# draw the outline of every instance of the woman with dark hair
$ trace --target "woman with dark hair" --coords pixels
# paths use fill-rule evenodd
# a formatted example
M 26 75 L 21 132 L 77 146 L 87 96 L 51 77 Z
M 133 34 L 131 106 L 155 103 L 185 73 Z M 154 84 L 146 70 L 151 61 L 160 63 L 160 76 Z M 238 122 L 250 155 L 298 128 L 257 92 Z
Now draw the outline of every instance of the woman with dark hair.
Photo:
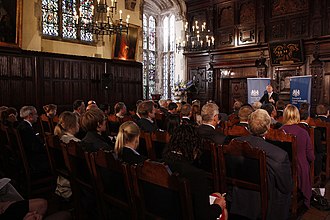
M 209 199 L 208 180 L 205 171 L 197 168 L 192 163 L 197 159 L 198 159 L 201 153 L 201 141 L 192 125 L 180 125 L 173 133 L 168 147 L 165 149 L 163 157 L 165 161 L 169 166 L 171 170 L 178 173 L 189 180 L 192 196 L 195 219 L 218 219 L 223 209 L 226 209 L 226 202 L 224 198 L 220 196 L 215 199 L 214 203 L 210 206 Z

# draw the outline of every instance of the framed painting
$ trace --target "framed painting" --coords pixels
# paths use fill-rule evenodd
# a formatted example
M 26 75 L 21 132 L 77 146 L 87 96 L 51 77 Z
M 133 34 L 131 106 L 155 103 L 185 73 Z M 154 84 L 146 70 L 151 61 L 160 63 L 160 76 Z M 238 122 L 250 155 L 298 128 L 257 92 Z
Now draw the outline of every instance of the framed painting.
M 22 4 L 23 0 L 0 0 L 0 46 L 5 47 L 9 47 L 20 48 L 21 46 L 21 41 L 22 19 Z
M 136 26 L 130 25 L 128 32 L 128 34 L 126 33 L 117 34 L 115 38 L 114 53 L 114 58 L 116 59 L 131 60 L 136 60 L 136 54 L 138 38 L 139 28 L 140 27 Z

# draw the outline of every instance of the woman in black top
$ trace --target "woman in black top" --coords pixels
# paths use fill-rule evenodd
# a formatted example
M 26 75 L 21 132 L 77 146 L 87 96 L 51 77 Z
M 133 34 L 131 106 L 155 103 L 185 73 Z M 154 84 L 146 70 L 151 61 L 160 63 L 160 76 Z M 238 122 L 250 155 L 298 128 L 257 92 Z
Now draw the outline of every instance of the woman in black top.
M 165 161 L 169 166 L 172 171 L 177 172 L 182 176 L 188 179 L 190 186 L 192 194 L 194 213 L 195 219 L 211 219 L 215 220 L 219 217 L 222 211 L 226 206 L 225 200 L 223 197 L 215 199 L 214 203 L 211 206 L 209 203 L 208 180 L 205 171 L 197 168 L 192 164 L 199 156 L 201 152 L 201 143 L 200 139 L 197 135 L 195 130 L 193 126 L 189 125 L 180 125 L 174 132 L 171 137 L 169 146 L 165 149 L 163 157 Z
M 142 156 L 136 151 L 139 144 L 139 140 L 140 130 L 138 126 L 135 122 L 131 121 L 126 121 L 128 122 L 125 122 L 120 126 L 115 145 L 115 152 L 118 156 L 120 158 L 125 162 L 129 163 L 130 164 L 136 164 L 143 163 L 143 161 L 147 159 L 146 158 Z

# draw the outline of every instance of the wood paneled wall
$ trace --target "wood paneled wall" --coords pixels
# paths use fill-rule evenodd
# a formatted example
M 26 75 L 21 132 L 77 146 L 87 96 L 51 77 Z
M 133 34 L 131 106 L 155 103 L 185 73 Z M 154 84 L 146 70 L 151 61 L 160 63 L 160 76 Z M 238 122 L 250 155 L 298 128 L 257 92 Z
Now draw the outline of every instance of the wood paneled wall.
M 0 97 L 0 105 L 12 106 L 18 109 L 24 105 L 35 105 L 40 111 L 43 105 L 51 103 L 57 104 L 60 111 L 65 110 L 71 110 L 73 101 L 77 99 L 81 99 L 85 101 L 92 99 L 99 103 L 108 103 L 112 105 L 116 102 L 123 101 L 127 104 L 135 104 L 136 100 L 142 99 L 142 64 L 136 62 L 101 59 L 73 56 L 44 53 L 22 51 L 19 53 L 2 52 L 0 55 L 0 86 L 1 90 Z
M 187 0 L 187 20 L 191 22 L 197 20 L 201 22 L 206 21 L 215 38 L 215 48 L 208 51 L 195 51 L 186 53 L 187 61 L 187 77 L 190 81 L 193 76 L 191 72 L 209 65 L 211 61 L 209 58 L 211 54 L 214 58 L 212 62 L 214 72 L 212 81 L 205 87 L 213 89 L 199 94 L 194 94 L 191 98 L 205 102 L 209 99 L 213 99 L 227 111 L 231 111 L 231 105 L 235 99 L 231 93 L 242 94 L 241 101 L 247 100 L 247 94 L 234 89 L 239 85 L 244 85 L 247 77 L 258 77 L 255 61 L 262 57 L 266 58 L 267 76 L 271 78 L 276 91 L 280 92 L 278 81 L 279 76 L 277 69 L 299 69 L 299 75 L 308 75 L 313 74 L 310 63 L 314 60 L 313 53 L 317 52 L 322 62 L 326 63 L 330 62 L 330 19 L 329 15 L 330 9 L 330 1 L 324 0 L 308 0 L 304 1 L 296 0 L 225 0 Z M 269 43 L 278 42 L 284 42 L 289 40 L 302 40 L 303 44 L 304 63 L 294 65 L 284 64 L 276 66 L 270 63 Z M 317 86 L 323 91 L 318 95 L 322 97 L 318 101 L 330 104 L 328 74 L 330 70 L 330 65 L 324 65 L 325 82 Z M 232 74 L 226 75 L 228 69 Z M 207 81 L 207 76 L 202 80 Z

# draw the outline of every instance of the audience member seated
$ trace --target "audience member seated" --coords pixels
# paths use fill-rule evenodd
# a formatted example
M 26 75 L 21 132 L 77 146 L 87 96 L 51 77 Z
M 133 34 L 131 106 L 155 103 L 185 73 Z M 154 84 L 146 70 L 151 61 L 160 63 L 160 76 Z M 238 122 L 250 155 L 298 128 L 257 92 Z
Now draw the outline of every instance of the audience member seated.
M 4 179 L 0 179 L 0 219 L 7 220 L 19 220 L 23 219 L 25 220 L 42 219 L 45 214 L 47 210 L 47 201 L 43 199 L 37 198 L 36 199 L 24 200 L 23 198 L 9 182 L 10 180 L 6 178 L 2 178 Z
M 98 108 L 98 107 L 96 103 L 97 102 L 93 100 L 89 100 L 87 104 L 86 111 L 87 111 L 93 108 Z
M 300 189 L 303 194 L 304 198 L 304 203 L 308 209 L 310 206 L 310 201 L 312 194 L 312 188 L 310 176 L 310 163 L 315 159 L 310 137 L 306 130 L 300 127 L 298 124 L 300 121 L 300 117 L 298 109 L 294 105 L 288 104 L 284 111 L 283 118 L 284 125 L 280 128 L 286 132 L 295 135 L 297 139 L 297 161 L 298 165 L 297 169 L 298 175 L 298 189 Z
M 271 126 L 275 128 L 276 129 L 280 128 L 282 125 L 281 123 L 275 120 L 276 114 L 277 113 L 275 108 L 272 104 L 269 103 L 265 104 L 260 108 L 266 110 L 271 118 Z
M 138 112 L 138 113 L 141 118 L 138 122 L 138 124 L 140 128 L 142 131 L 151 132 L 156 131 L 158 128 L 155 122 L 154 123 L 156 109 L 155 109 L 153 101 L 147 100 L 148 101 L 144 101 L 139 105 Z
M 123 102 L 119 102 L 115 104 L 114 109 L 114 114 L 110 114 L 108 117 L 109 123 L 109 129 L 111 133 L 118 133 L 119 126 L 124 122 L 130 120 L 132 120 L 126 115 L 127 111 L 126 106 Z
M 20 110 L 20 116 L 24 121 L 20 122 L 17 128 L 21 137 L 22 143 L 32 172 L 40 172 L 49 171 L 49 162 L 45 147 L 43 142 L 39 134 L 34 131 L 32 124 L 37 122 L 38 116 L 36 108 L 32 106 L 23 106 Z
M 285 104 L 283 100 L 278 100 L 278 102 L 276 102 L 276 108 L 277 114 L 277 118 L 283 117 L 283 113 L 285 106 Z
M 138 100 L 136 103 L 136 110 L 135 114 L 131 116 L 134 122 L 138 124 L 138 122 L 141 118 L 138 112 L 139 112 L 139 108 L 140 104 L 144 101 L 141 100 Z
M 323 150 L 322 143 L 322 133 L 319 129 L 315 129 L 314 132 L 314 152 L 315 156 L 314 167 L 314 176 L 318 176 L 321 172 L 322 168 L 322 158 L 325 152 L 325 150 Z M 310 131 L 311 126 L 309 124 L 310 121 L 309 108 L 303 107 L 300 104 L 300 111 L 299 109 L 300 119 L 299 126 L 304 129 L 309 133 Z
M 83 100 L 75 100 L 73 104 L 73 111 L 78 117 L 78 118 L 82 117 L 80 116 L 85 113 L 85 105 Z
M 278 147 L 271 144 L 265 141 L 264 136 L 270 127 L 271 119 L 267 112 L 265 110 L 259 109 L 252 113 L 251 114 L 248 120 L 250 131 L 252 135 L 236 138 L 236 140 L 242 141 L 246 141 L 253 147 L 261 149 L 265 152 L 267 165 L 268 179 L 268 189 L 269 193 L 268 210 L 267 219 L 281 220 L 285 220 L 289 218 L 289 211 L 293 184 L 291 172 L 291 167 L 287 152 Z M 232 196 L 231 213 L 241 215 L 251 219 L 256 219 L 262 210 L 255 204 L 260 204 L 260 197 L 258 192 L 239 189 L 234 189 L 232 192 Z
M 81 125 L 87 132 L 86 136 L 82 139 L 82 146 L 85 151 L 93 152 L 101 149 L 106 150 L 110 150 L 114 148 L 114 147 L 113 143 L 109 137 L 104 134 L 106 131 L 106 124 L 108 119 L 107 118 L 101 110 L 97 108 L 93 108 L 88 111 L 84 113 L 81 119 Z
M 167 101 L 163 99 L 159 100 L 159 102 L 160 108 L 159 108 L 162 113 L 166 115 L 168 114 L 168 108 L 167 110 L 168 105 L 167 107 Z
M 197 100 L 196 99 L 194 104 L 192 104 L 192 115 L 191 119 L 198 125 L 202 124 L 202 120 L 200 106 L 198 103 L 200 102 Z
M 192 106 L 190 104 L 186 104 L 182 106 L 181 113 L 182 118 L 181 119 L 181 124 L 186 125 L 198 126 L 197 125 L 197 123 L 192 120 L 191 121 L 192 113 Z
M 81 139 L 85 137 L 86 133 L 82 128 L 80 121 L 81 117 L 85 112 L 85 105 L 83 100 L 75 100 L 73 104 L 73 112 L 78 118 L 79 124 L 80 122 L 80 127 L 79 131 L 75 136 L 79 139 Z
M 57 112 L 57 105 L 53 104 L 49 104 L 44 106 L 43 105 L 43 110 L 44 110 L 47 117 L 50 123 L 51 129 L 49 126 L 47 122 L 42 121 L 43 125 L 42 124 L 44 131 L 45 132 L 53 133 L 52 129 L 54 129 L 53 124 L 53 120 L 56 116 Z M 49 130 L 50 128 L 51 130 Z
M 118 156 L 120 158 L 125 162 L 131 164 L 139 164 L 144 162 L 142 161 L 146 160 L 146 158 L 142 156 L 136 151 L 138 147 L 139 143 L 139 139 L 140 131 L 139 127 L 132 121 L 129 121 L 125 122 L 120 126 L 115 145 L 115 152 Z
M 248 127 L 248 118 L 249 116 L 253 111 L 252 107 L 248 106 L 242 106 L 238 113 L 238 118 L 239 116 L 240 122 L 236 125 L 246 127 L 248 129 L 249 125 Z
M 318 106 L 317 104 L 316 111 L 317 116 L 316 119 L 319 119 L 326 122 L 330 122 L 330 118 L 328 118 L 330 114 L 329 111 L 328 107 L 327 106 L 323 104 L 319 104 Z
M 168 113 L 166 118 L 165 119 L 165 123 L 164 121 L 166 131 L 167 131 L 171 134 L 178 125 L 180 125 L 180 116 L 177 112 L 178 105 L 175 103 L 173 102 L 168 105 Z
M 253 103 L 252 106 L 252 107 L 254 111 L 261 108 L 262 104 L 261 102 L 257 101 Z
M 64 112 L 59 115 L 59 121 L 54 130 L 54 134 L 58 136 L 62 142 L 66 143 L 67 144 L 71 141 L 81 142 L 80 141 L 80 139 L 76 138 L 74 135 L 79 131 L 79 127 L 78 118 L 74 113 L 67 111 Z M 55 192 L 58 195 L 66 199 L 70 198 L 72 194 L 70 183 L 67 179 L 61 176 L 60 175 L 57 179 L 57 186 Z
M 1 114 L 1 118 L 0 120 L 3 124 L 4 125 L 8 127 L 16 128 L 18 126 L 18 122 L 17 118 L 18 114 L 16 109 L 12 107 L 10 107 L 0 113 Z
M 196 168 L 193 164 L 194 160 L 198 159 L 202 150 L 202 146 L 200 138 L 197 135 L 193 126 L 189 125 L 180 125 L 175 131 L 171 137 L 169 146 L 165 149 L 163 157 L 165 161 L 169 166 L 171 170 L 188 179 L 191 191 L 193 203 L 194 215 L 194 219 L 210 219 L 214 220 L 218 218 L 222 212 L 222 209 L 226 209 L 226 203 L 224 198 L 220 196 L 220 198 L 216 198 L 213 204 L 210 206 L 209 199 L 208 181 L 207 174 L 203 170 Z
M 56 116 L 57 112 L 57 105 L 53 104 L 49 104 L 44 106 L 43 105 L 44 112 L 45 110 L 46 115 L 49 119 L 53 119 Z
M 203 123 L 197 128 L 198 135 L 202 138 L 208 139 L 216 143 L 217 144 L 222 144 L 225 142 L 226 136 L 225 136 L 221 133 L 220 132 L 215 130 L 215 128 L 219 122 L 219 108 L 216 104 L 212 103 L 208 103 L 203 106 L 202 109 L 201 115 Z
M 279 99 L 279 95 L 277 93 L 273 92 L 273 87 L 270 85 L 268 85 L 267 84 L 265 93 L 260 100 L 261 103 L 263 104 L 267 104 L 269 103 L 273 105 L 277 105 L 276 104 Z
M 106 103 L 102 104 L 100 104 L 99 108 L 103 111 L 106 116 L 108 116 L 110 113 L 110 105 Z

